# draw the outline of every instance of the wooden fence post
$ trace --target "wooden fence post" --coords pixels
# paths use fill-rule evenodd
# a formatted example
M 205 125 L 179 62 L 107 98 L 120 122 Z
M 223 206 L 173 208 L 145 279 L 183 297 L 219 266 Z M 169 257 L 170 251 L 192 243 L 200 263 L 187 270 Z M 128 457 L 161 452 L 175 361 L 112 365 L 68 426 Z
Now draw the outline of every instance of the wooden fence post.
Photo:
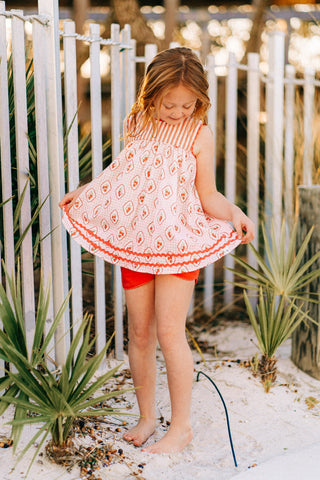
M 292 361 L 301 369 L 308 374 L 320 380 L 320 330 L 319 326 L 320 318 L 320 304 L 309 302 L 305 308 L 309 313 L 310 317 L 316 321 L 319 325 L 309 322 L 307 326 L 303 321 L 293 334 L 292 343 Z M 312 186 L 299 186 L 298 190 L 299 198 L 299 205 L 298 248 L 303 241 L 307 233 L 314 224 L 314 230 L 306 255 L 306 261 L 320 249 L 320 220 L 319 216 L 320 206 L 320 185 L 314 185 Z M 320 277 L 318 276 L 309 286 L 309 292 L 320 294 Z M 313 265 L 313 269 L 320 268 L 320 259 Z

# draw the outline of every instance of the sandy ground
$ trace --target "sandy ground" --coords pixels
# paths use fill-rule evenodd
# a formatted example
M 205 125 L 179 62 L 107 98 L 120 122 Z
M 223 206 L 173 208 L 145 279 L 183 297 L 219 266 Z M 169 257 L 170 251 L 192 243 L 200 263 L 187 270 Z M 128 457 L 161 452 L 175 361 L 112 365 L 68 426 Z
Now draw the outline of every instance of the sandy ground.
M 216 344 L 219 351 L 217 358 L 206 354 L 206 367 L 198 354 L 194 352 L 195 379 L 193 391 L 192 416 L 194 439 L 182 453 L 169 455 L 149 455 L 120 439 L 125 428 L 116 424 L 122 420 L 111 419 L 111 425 L 102 424 L 99 436 L 105 442 L 111 442 L 116 450 L 122 448 L 125 455 L 108 467 L 101 468 L 98 473 L 101 479 L 118 480 L 135 478 L 150 480 L 320 480 L 320 402 L 320 381 L 314 379 L 297 369 L 290 360 L 290 341 L 286 342 L 277 352 L 279 377 L 270 392 L 266 394 L 258 378 L 254 377 L 249 369 L 242 366 L 236 360 L 248 360 L 258 351 L 251 339 L 255 338 L 249 325 L 233 323 L 229 326 L 221 327 L 209 341 Z M 75 480 L 80 478 L 80 470 L 77 465 L 69 472 L 64 468 L 51 463 L 44 455 L 37 457 L 27 478 L 34 480 Z M 162 421 L 148 443 L 153 442 L 162 436 L 170 419 L 170 412 L 164 362 L 159 352 L 158 366 L 157 409 Z M 15 461 L 12 455 L 12 448 L 0 449 L 0 479 L 24 479 L 30 459 L 35 451 L 33 446 L 12 472 Z M 196 382 L 197 373 L 200 369 L 214 380 L 221 392 L 228 408 L 235 453 L 239 467 L 235 467 L 230 447 L 224 410 L 218 395 L 208 380 L 203 376 Z M 117 405 L 122 408 L 132 407 L 132 412 L 136 412 L 134 393 L 128 391 Z M 1 418 L 0 435 L 9 435 L 10 427 L 5 424 L 13 410 Z M 21 447 L 29 440 L 36 429 L 27 427 L 24 431 Z M 136 421 L 133 417 L 127 417 L 128 427 Z M 315 400 L 310 408 L 310 396 Z M 86 436 L 81 442 L 90 442 Z M 122 368 L 128 368 L 126 363 Z

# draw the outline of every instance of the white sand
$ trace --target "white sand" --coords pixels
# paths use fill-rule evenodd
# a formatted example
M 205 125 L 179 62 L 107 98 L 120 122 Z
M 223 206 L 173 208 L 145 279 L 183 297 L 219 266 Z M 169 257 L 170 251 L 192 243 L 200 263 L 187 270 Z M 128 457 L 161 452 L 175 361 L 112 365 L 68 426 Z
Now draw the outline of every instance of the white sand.
M 320 480 L 320 403 L 309 409 L 305 398 L 313 397 L 320 402 L 320 381 L 314 379 L 297 369 L 290 360 L 290 341 L 277 351 L 279 377 L 270 392 L 266 394 L 258 379 L 253 377 L 251 371 L 230 360 L 248 360 L 258 351 L 251 340 L 255 338 L 249 325 L 233 324 L 220 329 L 210 342 L 216 343 L 220 353 L 218 359 L 206 355 L 207 367 L 199 363 L 200 357 L 195 353 L 195 371 L 203 370 L 215 381 L 227 404 L 238 467 L 234 467 L 223 406 L 214 388 L 202 375 L 199 382 L 194 382 L 192 410 L 192 420 L 194 431 L 194 440 L 182 453 L 169 455 L 153 455 L 147 454 L 121 440 L 122 433 L 105 432 L 103 437 L 113 442 L 116 447 L 124 450 L 125 462 L 112 465 L 99 471 L 101 479 L 116 480 L 133 479 L 139 463 L 144 462 L 145 466 L 139 477 L 148 480 L 287 480 Z M 28 476 L 30 480 L 75 480 L 80 478 L 79 468 L 75 467 L 69 474 L 64 468 L 54 465 L 43 456 L 37 458 Z M 28 455 L 11 471 L 13 465 L 12 448 L 0 449 L 0 480 L 24 479 L 30 459 L 35 450 L 33 446 Z M 159 353 L 159 367 L 157 401 L 159 416 L 164 416 L 164 423 L 170 419 L 169 401 L 166 384 L 165 366 Z M 0 435 L 9 434 L 11 428 L 3 424 L 10 418 L 9 412 L 1 419 Z M 134 403 L 134 393 L 128 392 L 119 407 Z M 161 437 L 165 428 L 160 425 L 148 444 Z M 21 447 L 35 430 L 28 427 L 24 431 Z M 130 425 L 136 420 L 127 417 Z

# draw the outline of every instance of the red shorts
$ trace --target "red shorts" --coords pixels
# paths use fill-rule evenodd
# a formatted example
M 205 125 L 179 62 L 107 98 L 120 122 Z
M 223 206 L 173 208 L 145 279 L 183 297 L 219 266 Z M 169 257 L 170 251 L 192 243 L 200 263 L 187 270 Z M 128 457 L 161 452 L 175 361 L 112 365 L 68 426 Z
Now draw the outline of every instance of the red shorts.
M 122 285 L 124 289 L 131 289 L 136 288 L 145 284 L 149 282 L 155 278 L 155 275 L 148 273 L 135 271 L 122 267 L 121 268 Z M 185 280 L 193 281 L 197 282 L 199 274 L 199 270 L 194 270 L 194 271 L 177 274 L 174 275 Z

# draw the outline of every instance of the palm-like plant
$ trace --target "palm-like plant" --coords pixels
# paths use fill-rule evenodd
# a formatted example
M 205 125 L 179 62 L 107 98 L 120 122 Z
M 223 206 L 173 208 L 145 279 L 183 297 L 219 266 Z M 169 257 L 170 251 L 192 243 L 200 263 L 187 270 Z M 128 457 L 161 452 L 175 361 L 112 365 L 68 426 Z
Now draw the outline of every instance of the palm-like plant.
M 9 349 L 15 350 L 17 355 L 26 359 L 32 368 L 40 365 L 46 357 L 46 351 L 52 339 L 66 307 L 69 299 L 68 295 L 56 316 L 46 337 L 44 338 L 45 325 L 47 318 L 50 290 L 45 290 L 42 280 L 40 285 L 37 312 L 33 342 L 32 351 L 28 352 L 24 318 L 23 315 L 20 274 L 20 269 L 18 264 L 16 282 L 10 276 L 3 262 L 3 268 L 7 279 L 10 295 L 10 297 L 3 287 L 0 283 L 0 316 L 4 330 L 0 330 L 0 358 L 6 362 L 11 362 L 10 357 L 8 355 Z M 4 413 L 8 406 L 7 398 L 13 398 L 18 397 L 23 400 L 27 400 L 25 393 L 21 390 L 17 383 L 8 375 L 0 378 L 0 391 L 5 391 L 0 399 L 0 415 Z M 18 442 L 22 430 L 21 426 L 18 425 L 12 428 L 12 436 L 15 443 Z M 22 406 L 18 406 L 15 410 L 15 419 L 19 419 L 25 415 L 25 410 Z
M 270 387 L 277 377 L 275 353 L 279 346 L 287 339 L 288 339 L 301 322 L 308 317 L 307 313 L 303 311 L 303 303 L 298 308 L 295 297 L 289 303 L 283 295 L 276 295 L 273 289 L 266 288 L 264 291 L 260 285 L 259 290 L 259 300 L 257 306 L 257 313 L 255 314 L 251 303 L 245 290 L 244 293 L 244 298 L 250 321 L 253 327 L 262 356 L 258 364 L 258 371 L 266 391 L 269 391 Z
M 36 456 L 49 434 L 51 434 L 51 440 L 47 448 L 56 459 L 67 454 L 72 444 L 72 428 L 76 419 L 89 417 L 122 414 L 117 410 L 110 407 L 92 408 L 111 398 L 118 396 L 128 390 L 118 390 L 94 396 L 97 392 L 118 371 L 119 365 L 105 373 L 92 382 L 93 377 L 106 353 L 109 343 L 105 347 L 98 355 L 87 358 L 95 339 L 90 340 L 90 323 L 84 319 L 73 340 L 65 364 L 61 367 L 52 372 L 44 362 L 40 368 L 32 366 L 29 360 L 9 344 L 3 345 L 1 339 L 0 341 L 7 357 L 16 368 L 17 373 L 8 372 L 8 376 L 11 382 L 18 387 L 24 396 L 14 397 L 6 394 L 5 401 L 14 404 L 25 413 L 11 422 L 16 429 L 28 424 L 42 423 L 42 426 L 22 451 L 18 459 L 41 437 L 38 447 L 33 458 Z M 76 350 L 80 343 L 80 349 L 73 362 Z M 29 416 L 28 413 L 33 413 L 37 416 Z
M 15 372 L 6 371 L 6 376 L 0 379 L 0 389 L 5 391 L 0 400 L 0 413 L 4 412 L 10 403 L 15 405 L 15 416 L 11 423 L 13 441 L 16 448 L 24 425 L 36 423 L 44 423 L 22 452 L 20 456 L 42 435 L 36 454 L 49 434 L 51 434 L 51 444 L 58 452 L 65 449 L 71 442 L 72 426 L 77 418 L 121 413 L 111 408 L 91 408 L 95 405 L 122 394 L 125 390 L 115 391 L 93 398 L 96 393 L 114 374 L 120 365 L 108 371 L 92 382 L 92 378 L 96 372 L 109 346 L 111 338 L 99 354 L 89 358 L 89 354 L 95 342 L 95 338 L 90 339 L 90 328 L 91 320 L 85 316 L 71 344 L 65 364 L 58 368 L 50 369 L 46 351 L 70 298 L 66 298 L 51 326 L 48 334 L 44 337 L 44 329 L 47 318 L 50 291 L 40 286 L 35 333 L 31 353 L 27 348 L 25 327 L 23 319 L 20 289 L 20 275 L 18 270 L 16 285 L 4 267 L 8 280 L 12 305 L 4 289 L 0 284 L 0 317 L 3 323 L 4 331 L 0 330 L 0 358 L 14 366 Z M 29 416 L 30 412 L 37 416 Z
M 278 347 L 290 336 L 301 321 L 315 321 L 308 314 L 305 308 L 307 302 L 319 302 L 319 294 L 309 291 L 308 286 L 314 279 L 320 275 L 320 268 L 312 268 L 320 257 L 320 250 L 307 260 L 305 259 L 313 228 L 307 234 L 299 249 L 296 249 L 297 224 L 294 225 L 289 241 L 287 239 L 284 222 L 281 228 L 279 241 L 272 224 L 270 243 L 264 226 L 262 224 L 265 258 L 251 245 L 250 246 L 258 265 L 258 269 L 253 267 L 239 257 L 233 256 L 236 262 L 244 269 L 240 271 L 231 269 L 239 279 L 233 283 L 244 289 L 244 298 L 247 311 L 257 339 L 262 356 L 259 362 L 258 369 L 263 383 L 267 392 L 276 377 L 276 362 L 275 353 Z M 246 291 L 257 291 L 258 298 L 257 311 L 255 313 Z
M 305 262 L 305 255 L 313 232 L 313 228 L 310 229 L 298 250 L 296 249 L 297 227 L 297 222 L 294 225 L 288 242 L 286 233 L 285 224 L 283 223 L 281 228 L 279 240 L 277 240 L 277 236 L 273 225 L 271 225 L 271 240 L 270 242 L 265 228 L 262 224 L 263 244 L 264 250 L 266 257 L 264 258 L 252 244 L 248 245 L 258 263 L 258 270 L 237 256 L 233 256 L 236 262 L 245 269 L 242 271 L 236 270 L 232 270 L 238 278 L 248 281 L 248 283 L 244 283 L 236 281 L 235 285 L 239 286 L 247 290 L 255 290 L 258 292 L 260 287 L 265 288 L 273 289 L 276 295 L 283 295 L 289 302 L 294 296 L 296 300 L 307 301 L 318 301 L 319 297 L 316 293 L 308 292 L 306 288 L 316 277 L 320 275 L 320 268 L 311 270 L 311 268 L 320 257 L 320 250 Z

